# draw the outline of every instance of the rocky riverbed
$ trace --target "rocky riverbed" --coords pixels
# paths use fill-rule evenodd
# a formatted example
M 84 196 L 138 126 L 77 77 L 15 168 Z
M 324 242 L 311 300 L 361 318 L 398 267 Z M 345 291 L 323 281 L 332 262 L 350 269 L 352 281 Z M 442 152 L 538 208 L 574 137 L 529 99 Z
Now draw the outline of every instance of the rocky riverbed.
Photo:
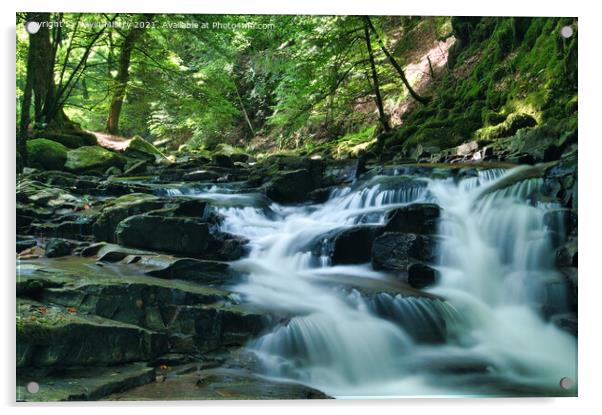
M 136 162 L 129 167 L 127 176 L 118 171 L 78 173 L 28 169 L 17 178 L 17 400 L 276 399 L 328 398 L 325 393 L 308 386 L 306 381 L 276 380 L 261 369 L 262 363 L 247 347 L 248 343 L 289 324 L 296 313 L 247 300 L 236 286 L 249 280 L 250 271 L 239 263 L 254 250 L 252 238 L 229 230 L 224 212 L 230 209 L 255 209 L 267 218 L 280 216 L 290 206 L 306 206 L 308 211 L 327 202 L 332 196 L 353 189 L 368 198 L 375 183 L 393 195 L 424 191 L 429 180 L 447 179 L 455 182 L 494 169 L 508 169 L 511 165 L 489 162 L 478 163 L 373 165 L 357 159 L 338 161 L 278 155 L 258 162 L 242 154 L 180 159 L 174 163 Z M 441 236 L 437 230 L 442 213 L 440 204 L 425 200 L 412 203 L 393 203 L 381 220 L 372 221 L 368 210 L 346 227 L 327 230 L 316 239 L 308 239 L 305 249 L 315 261 L 327 261 L 334 271 L 323 274 L 320 283 L 327 289 L 344 290 L 374 305 L 373 313 L 401 327 L 409 312 L 393 312 L 386 299 L 420 299 L 436 309 L 446 302 L 444 296 L 426 289 L 439 281 L 441 271 L 436 265 Z M 533 206 L 547 204 L 554 207 L 545 213 L 546 227 L 553 245 L 554 267 L 562 277 L 549 283 L 535 302 L 541 318 L 577 336 L 577 185 L 576 158 L 528 167 L 496 183 L 488 192 L 500 192 L 535 178 L 540 185 L 524 196 Z M 429 322 L 407 329 L 416 342 L 443 343 L 451 330 L 442 317 L 429 314 Z M 365 264 L 365 275 L 378 271 L 383 279 L 352 275 L 345 266 Z M 559 306 L 552 293 L 559 284 L 570 293 L 567 306 Z M 459 362 L 456 371 L 479 371 L 479 363 Z M 39 382 L 40 392 L 31 395 L 25 387 L 31 381 Z

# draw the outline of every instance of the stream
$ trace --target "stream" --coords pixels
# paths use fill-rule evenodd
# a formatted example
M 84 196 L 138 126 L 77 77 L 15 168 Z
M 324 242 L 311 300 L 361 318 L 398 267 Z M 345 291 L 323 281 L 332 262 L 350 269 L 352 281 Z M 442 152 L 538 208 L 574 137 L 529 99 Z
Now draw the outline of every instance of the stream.
M 496 186 L 500 181 L 521 173 L 522 166 L 510 170 L 498 169 L 479 170 L 475 176 L 461 178 L 425 176 L 403 181 L 398 172 L 372 177 L 332 191 L 325 204 L 257 207 L 250 203 L 218 208 L 223 217 L 222 230 L 248 238 L 251 251 L 247 258 L 234 262 L 236 268 L 248 274 L 248 279 L 234 288 L 244 301 L 295 316 L 286 323 L 250 342 L 247 347 L 261 361 L 265 377 L 291 379 L 313 387 L 338 398 L 417 396 L 487 396 L 563 394 L 558 382 L 564 377 L 576 379 L 576 339 L 543 318 L 542 297 L 562 312 L 568 306 L 566 288 L 554 264 L 553 236 L 545 215 L 559 206 L 531 200 L 529 195 L 543 185 L 542 179 L 526 179 L 504 187 Z M 437 227 L 438 242 L 436 260 L 432 265 L 439 273 L 437 283 L 425 291 L 433 297 L 412 297 L 383 293 L 367 297 L 357 290 L 323 282 L 334 278 L 389 279 L 391 275 L 373 270 L 369 263 L 354 265 L 333 265 L 325 250 L 316 254 L 315 243 L 332 231 L 364 224 L 384 224 L 387 210 L 417 202 L 437 203 L 442 211 Z M 214 188 L 191 192 L 198 197 L 223 200 L 233 197 L 228 189 Z M 240 193 L 237 198 L 253 198 Z

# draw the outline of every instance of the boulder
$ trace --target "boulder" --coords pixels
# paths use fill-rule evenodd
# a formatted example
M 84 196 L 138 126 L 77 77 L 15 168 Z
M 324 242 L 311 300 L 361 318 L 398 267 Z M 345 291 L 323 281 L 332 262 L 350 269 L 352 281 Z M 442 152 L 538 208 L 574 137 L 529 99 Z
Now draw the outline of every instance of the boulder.
M 68 158 L 68 151 L 66 147 L 58 142 L 42 138 L 32 139 L 27 141 L 28 165 L 32 167 L 49 170 L 62 170 Z
M 431 236 L 408 233 L 387 232 L 374 240 L 372 247 L 372 265 L 375 270 L 407 271 L 411 264 L 418 262 L 424 262 L 429 263 L 435 260 L 436 252 L 436 242 L 435 238 Z
M 51 140 L 59 143 L 63 145 L 68 148 L 72 149 L 84 146 L 93 146 L 98 144 L 96 137 L 93 134 L 89 133 L 82 132 L 78 134 L 73 134 L 54 132 L 48 131 L 41 133 L 39 137 Z
M 212 155 L 211 163 L 219 167 L 226 168 L 231 168 L 235 165 L 233 165 L 233 161 L 231 157 L 225 154 L 221 154 L 220 153 Z
M 385 231 L 390 232 L 414 233 L 421 234 L 432 234 L 436 233 L 438 220 L 440 216 L 440 209 L 438 205 L 429 203 L 416 203 L 395 209 L 387 213 Z
M 117 227 L 115 233 L 117 242 L 122 245 L 146 249 L 198 256 L 208 253 L 215 239 L 211 234 L 209 224 L 192 218 L 167 217 L 152 215 L 134 215 L 120 222 Z
M 381 226 L 365 225 L 363 226 L 358 226 L 340 231 L 336 231 L 325 237 L 327 244 L 320 254 L 325 254 L 331 257 L 332 265 L 353 264 L 365 263 L 370 262 L 373 241 L 384 231 Z
M 70 241 L 64 239 L 54 238 L 49 240 L 45 247 L 45 253 L 46 257 L 51 258 L 66 256 L 70 255 L 72 251 L 76 246 L 76 244 Z
M 114 166 L 123 169 L 126 163 L 126 159 L 122 156 L 114 152 L 99 146 L 84 146 L 67 152 L 67 160 L 65 164 L 65 169 L 75 172 L 96 172 L 102 174 L 110 167 Z
M 124 154 L 128 157 L 143 159 L 147 160 L 166 159 L 166 156 L 157 148 L 151 143 L 143 138 L 139 136 L 135 136 L 129 141 L 128 146 L 124 149 Z
M 420 263 L 414 263 L 409 266 L 407 276 L 407 283 L 411 286 L 415 288 L 420 289 L 425 288 L 434 284 L 438 277 L 438 272 L 430 266 Z
M 163 202 L 153 195 L 145 194 L 135 193 L 120 197 L 114 200 L 110 205 L 103 209 L 100 215 L 93 226 L 93 232 L 96 239 L 102 241 L 115 242 L 115 230 L 120 222 L 130 216 L 136 215 L 159 209 L 163 207 Z
M 298 169 L 300 170 L 288 171 L 281 173 L 266 186 L 266 195 L 272 200 L 276 202 L 285 204 L 290 203 L 299 203 L 305 201 L 309 198 L 309 194 L 314 188 L 312 176 L 308 170 L 304 169 Z
M 230 155 L 230 157 L 233 163 L 246 163 L 249 161 L 250 157 L 248 154 L 242 153 L 234 153 Z
M 310 200 L 315 203 L 323 203 L 327 201 L 328 200 L 333 189 L 332 187 L 325 187 L 327 188 L 322 188 L 316 189 L 310 192 L 309 197 Z
M 179 216 L 202 217 L 206 217 L 207 211 L 207 202 L 199 199 L 194 198 L 192 199 L 179 199 L 177 202 L 177 206 L 174 210 L 174 215 Z

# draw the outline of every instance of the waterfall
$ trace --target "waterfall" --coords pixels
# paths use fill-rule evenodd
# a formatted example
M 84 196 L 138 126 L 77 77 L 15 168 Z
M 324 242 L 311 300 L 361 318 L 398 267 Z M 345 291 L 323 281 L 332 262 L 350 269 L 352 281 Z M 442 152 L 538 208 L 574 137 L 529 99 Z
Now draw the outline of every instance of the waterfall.
M 268 215 L 266 209 L 252 206 L 228 206 L 221 208 L 223 231 L 243 236 L 250 241 L 251 252 L 247 258 L 235 262 L 234 266 L 248 274 L 248 279 L 234 288 L 244 300 L 292 316 L 290 320 L 249 343 L 247 348 L 258 356 L 266 376 L 291 379 L 313 386 L 333 396 L 351 398 L 438 395 L 560 394 L 559 382 L 562 377 L 576 378 L 576 339 L 545 321 L 546 301 L 563 311 L 566 292 L 553 262 L 553 241 L 543 216 L 555 205 L 535 203 L 529 197 L 542 187 L 542 179 L 530 178 L 502 187 L 495 187 L 522 170 L 514 170 L 484 169 L 471 177 L 423 178 L 399 176 L 378 176 L 331 192 L 329 200 L 321 205 L 290 206 L 270 205 Z M 353 289 L 341 289 L 345 284 L 324 284 L 336 278 L 384 281 L 392 277 L 372 270 L 368 264 L 331 266 L 327 258 L 317 257 L 311 245 L 330 232 L 363 224 L 383 224 L 388 210 L 416 202 L 438 203 L 442 211 L 438 232 L 441 241 L 435 266 L 440 274 L 439 282 L 427 292 L 432 297 L 410 297 L 386 293 L 371 295 Z M 219 189 L 212 189 L 212 199 L 218 199 Z

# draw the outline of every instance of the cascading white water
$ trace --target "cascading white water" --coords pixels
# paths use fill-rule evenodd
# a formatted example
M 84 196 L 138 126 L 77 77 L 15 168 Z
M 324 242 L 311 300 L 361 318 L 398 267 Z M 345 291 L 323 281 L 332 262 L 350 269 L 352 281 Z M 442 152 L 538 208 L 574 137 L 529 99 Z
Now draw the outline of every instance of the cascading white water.
M 273 204 L 271 214 L 254 207 L 228 207 L 219 209 L 224 216 L 223 230 L 249 238 L 252 249 L 248 258 L 238 261 L 235 266 L 249 274 L 247 282 L 236 287 L 246 301 L 294 316 L 288 323 L 253 341 L 248 347 L 261 359 L 268 376 L 296 379 L 336 397 L 376 397 L 465 394 L 500 395 L 514 393 L 559 394 L 558 381 L 566 376 L 576 379 L 576 339 L 540 318 L 538 298 L 562 278 L 554 271 L 552 242 L 543 220 L 548 206 L 531 205 L 525 198 L 542 184 L 540 179 L 529 179 L 499 190 L 487 191 L 501 178 L 518 172 L 490 169 L 464 180 L 433 179 L 392 181 L 388 178 L 376 177 L 357 188 L 336 190 L 325 204 L 314 206 L 283 207 Z M 323 283 L 324 277 L 331 275 L 379 279 L 388 278 L 367 265 L 331 266 L 326 258 L 316 261 L 311 245 L 329 232 L 363 223 L 383 223 L 386 210 L 418 201 L 436 202 L 443 210 L 438 232 L 442 240 L 437 268 L 440 272 L 440 281 L 431 291 L 447 301 L 386 295 L 367 297 L 354 290 L 344 290 Z M 561 309 L 564 291 L 560 289 L 553 300 Z M 440 337 L 440 341 L 420 341 L 425 334 L 431 338 Z

